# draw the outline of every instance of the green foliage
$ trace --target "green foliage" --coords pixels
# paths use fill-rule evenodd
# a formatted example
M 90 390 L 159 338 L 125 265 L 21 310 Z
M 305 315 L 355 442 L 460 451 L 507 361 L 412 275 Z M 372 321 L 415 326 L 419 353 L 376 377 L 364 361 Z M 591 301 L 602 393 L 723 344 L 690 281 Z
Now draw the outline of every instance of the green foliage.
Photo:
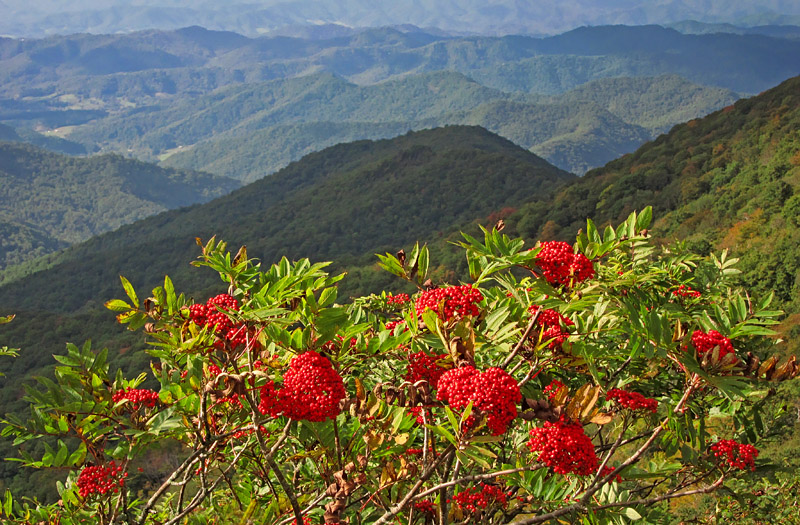
M 222 240 L 197 241 L 202 254 L 194 264 L 214 271 L 237 301 L 237 307 L 218 312 L 247 336 L 242 341 L 197 321 L 191 305 L 202 303 L 177 292 L 168 276 L 147 298 L 124 277 L 120 280 L 126 297 L 105 304 L 134 330 L 145 326 L 152 372 L 132 377 L 111 368 L 109 351 L 68 344 L 52 375 L 26 388 L 29 417 L 7 416 L 2 434 L 20 448 L 18 461 L 26 468 L 68 473 L 56 483 L 60 499 L 58 506 L 18 500 L 7 490 L 0 506 L 7 524 L 45 518 L 62 522 L 164 523 L 185 520 L 245 520 L 257 514 L 262 523 L 278 524 L 287 519 L 357 523 L 428 523 L 431 517 L 412 503 L 426 498 L 446 523 L 472 521 L 533 523 L 564 517 L 589 523 L 620 523 L 664 517 L 655 504 L 725 488 L 735 493 L 749 476 L 713 455 L 709 446 L 723 438 L 760 444 L 787 412 L 782 399 L 773 399 L 775 383 L 800 373 L 793 358 L 769 369 L 751 364 L 774 354 L 775 340 L 769 337 L 781 313 L 770 309 L 771 297 L 753 299 L 735 284 L 737 260 L 722 254 L 705 257 L 653 244 L 648 234 L 653 210 L 647 208 L 601 233 L 590 220 L 573 249 L 596 260 L 589 280 L 554 286 L 539 275 L 539 248 L 525 249 L 525 241 L 485 228 L 482 241 L 467 234 L 461 244 L 480 296 L 477 314 L 447 315 L 433 310 L 419 311 L 413 300 L 395 303 L 384 293 L 360 297 L 345 305 L 336 303 L 336 289 L 347 277 L 326 272 L 327 263 L 282 259 L 268 267 L 252 259 L 243 246 L 234 256 Z M 498 386 L 487 385 L 464 406 L 442 402 L 443 385 L 409 377 L 409 353 L 445 354 L 435 362 L 443 371 L 467 366 L 508 375 L 523 400 L 502 409 L 514 415 L 498 433 L 487 420 L 497 409 L 485 403 Z M 299 355 L 323 359 L 348 391 L 335 416 L 314 422 L 291 415 L 292 397 L 270 397 L 290 389 L 290 370 Z M 598 460 L 589 474 L 559 473 L 540 450 L 528 450 L 529 431 L 560 419 L 579 425 Z M 431 253 L 418 243 L 408 253 L 380 256 L 381 265 L 395 274 L 424 288 Z M 702 354 L 691 342 L 693 331 L 713 328 L 734 339 L 735 354 L 721 357 L 719 347 Z M 558 343 L 536 328 L 532 306 L 553 309 L 566 320 L 564 340 Z M 621 387 L 653 397 L 654 412 L 630 410 L 601 395 Z M 504 499 L 473 510 L 457 502 L 459 493 L 489 483 Z M 106 465 L 121 467 L 109 492 L 87 489 L 85 473 Z M 149 405 L 124 396 L 142 385 L 147 375 L 155 388 Z M 701 291 L 699 298 L 675 295 L 681 284 Z M 153 461 L 169 447 L 175 463 Z M 553 394 L 544 389 L 556 378 L 564 385 Z M 142 465 L 158 473 L 150 483 Z M 403 328 L 386 328 L 389 321 L 403 321 Z M 771 468 L 760 458 L 753 468 Z M 411 410 L 426 414 L 422 424 Z M 310 383 L 302 388 L 330 388 Z

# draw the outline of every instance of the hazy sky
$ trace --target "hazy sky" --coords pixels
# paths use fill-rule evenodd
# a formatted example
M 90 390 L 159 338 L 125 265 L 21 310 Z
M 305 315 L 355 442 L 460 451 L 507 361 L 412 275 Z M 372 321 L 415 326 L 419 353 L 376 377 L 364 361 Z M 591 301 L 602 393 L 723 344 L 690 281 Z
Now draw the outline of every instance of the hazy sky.
M 484 33 L 556 33 L 583 25 L 667 23 L 690 19 L 708 22 L 724 22 L 745 25 L 758 25 L 780 23 L 800 23 L 800 0 L 448 0 L 195 0 L 0 0 L 0 33 L 106 32 L 125 31 L 154 27 L 167 28 L 200 25 L 214 29 L 227 29 L 250 34 L 264 32 L 281 26 L 331 22 L 354 26 L 381 26 L 407 23 L 425 27 L 439 27 L 447 30 Z

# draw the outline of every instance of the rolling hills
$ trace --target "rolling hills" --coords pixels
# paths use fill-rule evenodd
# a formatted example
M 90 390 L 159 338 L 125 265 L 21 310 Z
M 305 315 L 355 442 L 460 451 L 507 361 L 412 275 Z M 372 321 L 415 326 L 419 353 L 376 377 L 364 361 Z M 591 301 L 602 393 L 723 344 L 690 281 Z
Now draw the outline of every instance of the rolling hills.
M 113 136 L 104 146 L 118 149 L 127 144 L 144 157 L 157 155 L 164 144 L 174 147 L 162 165 L 207 171 L 247 181 L 255 180 L 314 150 L 348 140 L 384 138 L 410 130 L 422 129 L 451 124 L 480 125 L 538 154 L 563 169 L 580 174 L 632 150 L 665 129 L 684 120 L 684 115 L 701 115 L 734 102 L 738 95 L 724 89 L 698 86 L 674 76 L 598 80 L 559 96 L 543 97 L 488 89 L 459 73 L 439 72 L 418 75 L 369 86 L 358 86 L 324 73 L 312 76 L 229 88 L 200 98 L 193 104 L 175 105 L 160 111 L 109 119 L 107 124 L 74 133 L 73 138 L 89 143 Z

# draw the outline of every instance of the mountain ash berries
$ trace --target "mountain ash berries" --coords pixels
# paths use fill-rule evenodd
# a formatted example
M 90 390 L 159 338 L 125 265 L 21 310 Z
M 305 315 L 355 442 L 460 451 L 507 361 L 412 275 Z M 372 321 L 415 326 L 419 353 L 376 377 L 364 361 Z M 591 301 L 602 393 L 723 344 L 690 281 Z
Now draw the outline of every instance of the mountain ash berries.
M 346 396 L 342 378 L 333 368 L 329 360 L 314 351 L 308 351 L 293 358 L 288 369 L 283 378 L 283 387 L 277 391 L 271 383 L 262 388 L 259 409 L 262 413 L 276 416 L 281 413 L 291 419 L 319 422 L 334 418 L 340 413 L 340 403 Z
M 542 330 L 541 341 L 550 341 L 547 348 L 554 349 L 560 349 L 570 334 L 564 327 L 574 326 L 574 322 L 553 309 L 545 309 L 540 312 L 536 320 L 536 326 Z M 534 305 L 529 308 L 529 312 L 534 315 L 540 310 L 540 306 Z
M 478 316 L 480 312 L 476 304 L 484 300 L 480 290 L 469 285 L 462 285 L 435 289 L 424 291 L 416 301 L 415 308 L 417 315 L 421 316 L 423 312 L 429 309 L 437 313 L 442 320 L 447 321 L 456 316 L 462 317 L 469 316 Z
M 132 409 L 135 410 L 143 406 L 149 408 L 155 407 L 159 402 L 159 394 L 154 391 L 146 389 L 133 389 L 129 388 L 125 390 L 118 390 L 112 394 L 112 401 L 116 403 L 125 399 L 130 403 Z
M 221 349 L 223 345 L 222 340 L 227 340 L 232 348 L 246 343 L 247 339 L 246 326 L 242 323 L 235 323 L 224 313 L 220 309 L 232 311 L 239 311 L 240 307 L 238 300 L 228 294 L 220 294 L 211 298 L 204 304 L 194 304 L 189 307 L 191 321 L 200 326 L 206 326 L 213 329 L 215 333 L 220 339 L 215 346 Z
M 709 447 L 711 452 L 718 458 L 725 460 L 730 467 L 743 470 L 746 469 L 755 470 L 755 459 L 759 453 L 757 449 L 752 445 L 739 443 L 733 440 L 721 440 Z
M 88 466 L 83 468 L 80 473 L 76 482 L 81 497 L 85 499 L 93 494 L 103 495 L 110 492 L 118 492 L 120 487 L 124 487 L 124 480 L 127 476 L 127 473 L 121 474 L 122 466 L 117 466 L 115 461 L 111 461 L 107 466 Z
M 722 359 L 728 354 L 735 353 L 730 339 L 724 336 L 714 329 L 706 333 L 699 330 L 695 330 L 692 335 L 691 339 L 693 344 L 697 351 L 698 357 L 702 358 L 707 352 L 712 351 L 717 346 L 719 346 L 719 358 Z
M 541 268 L 543 276 L 552 286 L 570 286 L 594 277 L 595 271 L 592 263 L 587 257 L 580 253 L 576 254 L 572 246 L 566 242 L 556 241 L 541 242 L 541 249 L 536 258 L 536 264 Z
M 515 380 L 506 372 L 499 368 L 490 368 L 481 373 L 473 367 L 469 366 L 446 371 L 440 378 L 437 385 L 437 395 L 439 400 L 446 402 L 454 409 L 462 410 L 472 401 L 474 410 L 486 415 L 488 427 L 493 436 L 505 433 L 508 426 L 517 416 L 517 406 L 522 400 L 521 392 Z M 477 421 L 474 413 L 466 420 L 467 426 L 473 426 Z
M 527 443 L 528 448 L 533 452 L 538 452 L 538 460 L 553 469 L 555 473 L 566 474 L 572 473 L 583 476 L 591 474 L 597 471 L 599 462 L 592 443 L 579 423 L 567 421 L 563 416 L 560 420 L 553 423 L 545 422 L 543 428 L 534 428 L 530 430 L 531 439 Z
M 636 392 L 631 392 L 615 388 L 608 390 L 606 397 L 606 401 L 613 400 L 623 407 L 632 410 L 646 410 L 655 413 L 657 409 L 658 402 L 652 398 L 647 398 Z
M 498 505 L 504 508 L 507 507 L 507 495 L 499 486 L 482 483 L 478 486 L 469 488 L 460 492 L 450 500 L 463 511 L 473 513 L 477 513 L 492 506 Z
M 446 369 L 438 365 L 438 361 L 447 357 L 447 354 L 439 354 L 429 355 L 422 351 L 408 355 L 408 361 L 407 370 L 403 380 L 413 383 L 422 380 L 427 381 L 432 388 L 435 388 L 440 378 L 446 371 Z

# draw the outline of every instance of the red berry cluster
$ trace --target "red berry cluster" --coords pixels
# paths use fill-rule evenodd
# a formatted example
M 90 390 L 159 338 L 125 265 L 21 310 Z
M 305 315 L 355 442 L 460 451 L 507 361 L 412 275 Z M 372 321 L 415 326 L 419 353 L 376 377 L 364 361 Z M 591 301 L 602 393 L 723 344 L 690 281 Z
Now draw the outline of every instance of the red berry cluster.
M 418 512 L 430 514 L 434 514 L 434 505 L 432 501 L 428 499 L 424 499 L 418 501 L 414 503 L 414 509 Z
M 401 305 L 406 303 L 410 301 L 409 295 L 405 293 L 401 293 L 396 295 L 389 294 L 387 297 L 387 305 L 393 305 L 391 304 Z
M 112 401 L 116 403 L 124 399 L 128 400 L 134 410 L 135 410 L 143 406 L 150 408 L 155 407 L 159 402 L 159 394 L 154 391 L 146 389 L 133 389 L 129 388 L 125 390 L 119 390 L 113 393 L 112 397 Z
M 82 469 L 79 475 L 76 483 L 81 497 L 86 498 L 93 494 L 103 495 L 111 491 L 118 492 L 120 487 L 124 487 L 124 481 L 127 476 L 127 472 L 120 475 L 122 470 L 122 466 L 117 466 L 113 460 L 106 466 L 89 466 Z
M 480 290 L 469 285 L 462 285 L 435 289 L 424 291 L 416 301 L 415 306 L 416 313 L 419 317 L 425 310 L 430 309 L 436 312 L 440 318 L 446 321 L 457 315 L 461 317 L 470 316 L 476 316 L 480 314 L 477 304 L 483 300 L 483 296 Z
M 476 513 L 491 506 L 496 505 L 507 507 L 507 495 L 499 486 L 481 483 L 480 487 L 476 486 L 460 492 L 451 499 L 461 510 L 472 513 Z
M 575 254 L 572 246 L 566 242 L 556 241 L 541 242 L 541 249 L 536 259 L 536 264 L 542 269 L 543 275 L 550 284 L 556 286 L 569 286 L 592 278 L 595 274 L 593 263 L 582 254 Z
M 254 432 L 254 428 L 247 428 L 249 429 L 239 430 L 233 433 L 232 436 L 234 439 L 238 439 L 252 435 Z M 265 438 L 269 438 L 271 434 L 263 425 L 259 425 L 259 432 L 263 434 Z
M 393 332 L 396 327 L 402 324 L 405 324 L 405 320 L 400 319 L 402 320 L 392 321 L 387 321 L 385 324 L 385 328 Z
M 283 411 L 279 401 L 279 391 L 275 386 L 274 381 L 269 381 L 268 383 L 260 388 L 260 401 L 258 407 L 259 412 L 264 415 L 269 415 L 272 417 L 276 417 Z
M 530 430 L 531 439 L 527 443 L 528 448 L 533 452 L 539 452 L 538 460 L 553 469 L 556 473 L 565 474 L 573 473 L 584 476 L 596 472 L 598 467 L 598 459 L 591 441 L 579 423 L 566 421 L 563 416 L 560 420 L 553 423 L 545 422 L 543 428 L 534 428 Z
M 569 336 L 569 332 L 563 327 L 574 326 L 574 322 L 553 309 L 545 309 L 540 312 L 535 324 L 543 330 L 542 337 L 542 341 L 551 340 L 547 347 L 552 349 L 561 348 L 563 344 Z M 529 312 L 533 315 L 541 308 L 537 305 L 534 305 L 529 308 Z
M 430 409 L 420 406 L 410 407 L 409 411 L 412 415 L 416 416 L 416 423 L 419 425 L 424 425 L 427 421 L 427 424 L 433 424 L 433 415 Z M 424 418 L 422 417 L 424 412 Z
M 247 331 L 243 323 L 235 323 L 218 308 L 231 311 L 239 311 L 240 307 L 239 302 L 233 297 L 227 294 L 220 294 L 211 298 L 204 304 L 194 304 L 189 307 L 191 320 L 199 326 L 206 326 L 214 329 L 215 334 L 222 340 L 227 340 L 232 348 L 247 343 Z M 216 347 L 223 348 L 224 344 L 220 340 Z
M 294 420 L 304 420 L 319 422 L 336 417 L 340 412 L 340 403 L 346 396 L 342 378 L 333 368 L 329 360 L 314 351 L 308 351 L 295 357 L 284 375 L 282 388 L 276 391 L 273 384 L 262 387 L 259 409 L 265 414 L 275 416 L 280 413 Z
M 501 368 L 492 367 L 481 373 L 473 367 L 469 366 L 463 368 L 452 369 L 444 373 L 439 380 L 437 386 L 439 400 L 447 402 L 451 407 L 457 410 L 462 410 L 472 401 L 474 409 L 486 415 L 489 429 L 493 435 L 504 434 L 508 426 L 517 416 L 517 406 L 521 401 L 522 397 L 519 387 L 514 379 Z M 469 427 L 476 423 L 475 415 L 471 415 L 466 422 Z
M 727 355 L 734 352 L 732 344 L 729 338 L 725 337 L 716 330 L 712 330 L 706 333 L 699 330 L 695 330 L 692 335 L 692 343 L 696 349 L 699 357 L 719 346 L 719 355 L 720 359 Z
M 742 470 L 746 469 L 755 470 L 755 459 L 759 453 L 757 449 L 752 445 L 739 443 L 733 440 L 721 440 L 710 446 L 710 449 L 716 457 L 724 459 L 731 467 Z
M 701 293 L 691 288 L 684 285 L 680 285 L 678 289 L 672 291 L 672 294 L 677 297 L 678 296 L 686 297 L 697 298 L 701 297 Z
M 645 398 L 642 394 L 635 392 L 631 392 L 615 388 L 611 388 L 606 395 L 606 400 L 614 400 L 620 405 L 631 410 L 646 410 L 655 413 L 657 409 L 658 402 L 652 398 Z
M 551 403 L 562 389 L 566 389 L 566 386 L 561 382 L 557 380 L 554 380 L 544 388 L 543 393 L 548 399 Z
M 427 381 L 432 388 L 435 388 L 440 378 L 447 370 L 436 363 L 440 360 L 446 358 L 448 354 L 441 354 L 429 355 L 422 351 L 414 353 L 409 354 L 407 369 L 403 380 L 413 383 L 422 380 Z

